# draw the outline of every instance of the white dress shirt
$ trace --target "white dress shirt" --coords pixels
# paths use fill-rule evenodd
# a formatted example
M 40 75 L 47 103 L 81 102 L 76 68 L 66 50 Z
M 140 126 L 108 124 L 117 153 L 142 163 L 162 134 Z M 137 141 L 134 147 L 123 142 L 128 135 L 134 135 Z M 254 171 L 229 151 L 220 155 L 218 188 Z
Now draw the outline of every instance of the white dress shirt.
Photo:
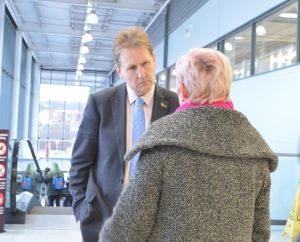
M 129 86 L 130 85 L 126 85 L 127 89 L 127 94 L 126 115 L 126 152 L 129 150 L 132 145 L 132 127 L 133 113 L 135 102 L 135 101 L 138 97 L 134 92 Z M 145 116 L 145 130 L 147 129 L 151 121 L 151 117 L 152 113 L 154 96 L 155 87 L 154 82 L 152 87 L 145 95 L 141 96 L 144 102 L 143 109 Z M 124 183 L 124 187 L 128 184 L 129 175 L 130 161 L 126 161 L 125 168 Z

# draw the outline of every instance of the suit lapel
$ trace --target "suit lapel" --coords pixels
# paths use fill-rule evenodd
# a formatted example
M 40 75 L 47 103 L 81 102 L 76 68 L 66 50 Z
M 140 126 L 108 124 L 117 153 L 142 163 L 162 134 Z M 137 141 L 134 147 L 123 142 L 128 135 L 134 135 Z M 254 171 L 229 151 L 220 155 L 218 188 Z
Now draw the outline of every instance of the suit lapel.
M 122 163 L 124 158 L 126 147 L 126 86 L 124 82 L 123 84 L 116 86 L 115 94 L 111 97 L 111 106 L 112 110 L 114 127 L 115 135 L 117 142 L 118 150 L 119 154 L 119 158 Z
M 151 120 L 151 122 L 153 122 L 158 119 L 168 114 L 169 103 L 165 98 L 165 96 L 162 90 L 159 86 L 156 85 L 155 88 L 153 106 Z

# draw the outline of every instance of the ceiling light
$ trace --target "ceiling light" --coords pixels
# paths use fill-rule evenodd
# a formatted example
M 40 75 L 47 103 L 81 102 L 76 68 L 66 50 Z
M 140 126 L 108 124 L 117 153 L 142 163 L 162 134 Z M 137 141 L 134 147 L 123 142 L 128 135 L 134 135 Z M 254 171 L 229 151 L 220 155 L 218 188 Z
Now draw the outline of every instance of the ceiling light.
M 262 25 L 258 25 L 256 29 L 256 33 L 258 36 L 262 36 L 266 35 L 266 30 L 264 26 Z
M 84 31 L 90 31 L 91 30 L 91 26 L 87 24 L 85 24 L 84 27 Z
M 241 36 L 237 36 L 236 35 L 235 40 L 243 40 L 245 38 Z
M 82 71 L 83 71 L 85 67 L 84 66 L 83 64 L 78 64 L 77 66 L 77 70 Z
M 282 13 L 278 15 L 280 16 L 279 17 L 285 18 L 289 18 L 293 19 L 297 18 L 297 14 L 295 13 Z
M 96 14 L 95 10 L 91 10 L 86 19 L 86 23 L 89 24 L 93 24 L 93 25 L 98 23 L 98 18 Z
M 81 64 L 85 64 L 86 62 L 86 58 L 84 56 L 80 56 L 78 60 L 78 63 Z
M 77 65 L 77 70 L 82 71 L 84 70 L 84 65 L 80 63 Z
M 76 72 L 76 76 L 81 77 L 82 75 L 82 71 L 78 70 Z
M 230 51 L 234 50 L 233 49 L 233 47 L 231 43 L 230 42 L 226 42 L 224 48 L 225 46 L 225 50 Z
M 82 37 L 82 43 L 84 43 L 91 42 L 93 39 L 93 37 L 91 33 L 89 32 L 91 31 L 87 31 Z
M 166 80 L 166 76 L 167 75 L 163 74 L 159 77 L 161 79 L 159 80 L 165 81 Z
M 83 54 L 88 54 L 89 52 L 89 48 L 86 46 L 84 45 L 80 47 L 80 53 Z

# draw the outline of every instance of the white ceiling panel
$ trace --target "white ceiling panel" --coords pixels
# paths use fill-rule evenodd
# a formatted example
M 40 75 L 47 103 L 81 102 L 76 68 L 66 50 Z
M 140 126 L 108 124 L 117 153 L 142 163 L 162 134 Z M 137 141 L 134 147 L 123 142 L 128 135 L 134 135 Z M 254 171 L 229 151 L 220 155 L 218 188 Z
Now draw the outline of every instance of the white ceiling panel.
M 9 9 L 19 30 L 22 31 L 26 42 L 33 53 L 35 59 L 44 69 L 65 70 L 76 70 L 79 56 L 79 49 L 82 44 L 81 37 L 85 32 L 84 27 L 87 14 L 91 8 L 95 10 L 99 20 L 96 25 L 91 26 L 91 32 L 93 36 L 93 41 L 86 44 L 90 50 L 89 54 L 84 55 L 87 60 L 85 66 L 85 70 L 90 71 L 99 71 L 109 73 L 112 69 L 114 64 L 112 54 L 112 40 L 117 32 L 128 26 L 137 25 L 145 27 L 149 24 L 151 20 L 160 10 L 168 0 L 63 0 L 7 0 L 6 2 Z

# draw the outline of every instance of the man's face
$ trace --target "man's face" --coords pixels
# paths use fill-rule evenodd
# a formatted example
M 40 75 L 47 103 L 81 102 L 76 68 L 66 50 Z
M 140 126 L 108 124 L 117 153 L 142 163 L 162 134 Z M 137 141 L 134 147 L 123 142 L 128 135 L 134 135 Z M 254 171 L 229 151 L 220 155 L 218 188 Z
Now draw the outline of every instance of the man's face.
M 141 96 L 148 92 L 151 88 L 154 82 L 155 64 L 155 59 L 154 55 L 150 54 L 148 50 L 144 47 L 132 47 L 134 48 L 129 48 L 121 50 L 119 61 L 119 65 L 116 65 L 116 69 L 120 77 L 127 82 L 128 85 L 132 88 L 136 95 Z

